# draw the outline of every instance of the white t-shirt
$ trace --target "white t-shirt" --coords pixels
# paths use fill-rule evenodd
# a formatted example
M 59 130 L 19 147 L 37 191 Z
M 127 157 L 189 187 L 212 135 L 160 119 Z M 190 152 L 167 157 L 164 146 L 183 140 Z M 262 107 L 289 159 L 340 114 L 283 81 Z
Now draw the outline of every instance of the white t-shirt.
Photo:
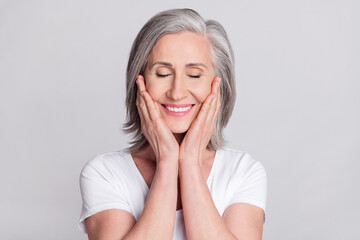
M 131 155 L 128 150 L 120 150 L 121 151 L 96 156 L 86 164 L 82 170 L 80 177 L 80 187 L 83 200 L 82 209 L 80 218 L 79 227 L 82 231 L 86 233 L 85 226 L 85 219 L 94 214 L 107 209 L 121 209 L 127 211 L 133 215 L 136 221 L 138 221 L 142 213 L 149 190 L 146 183 L 134 162 Z M 265 211 L 267 188 L 267 181 L 265 169 L 261 163 L 255 160 L 246 152 L 228 149 L 221 149 L 216 151 L 215 157 L 211 171 L 206 182 L 210 191 L 215 205 L 221 217 L 229 205 L 239 202 L 248 203 L 260 207 Z M 175 240 L 181 240 L 186 239 L 186 235 L 183 214 L 182 210 L 177 210 L 176 215 L 173 238 Z

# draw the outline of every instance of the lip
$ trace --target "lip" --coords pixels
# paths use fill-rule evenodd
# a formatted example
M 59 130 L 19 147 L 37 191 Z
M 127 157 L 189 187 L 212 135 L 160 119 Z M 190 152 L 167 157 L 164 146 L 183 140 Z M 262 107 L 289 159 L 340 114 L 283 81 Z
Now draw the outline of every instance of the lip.
M 178 107 L 176 108 L 182 107 L 186 107 L 194 105 L 195 104 L 172 104 L 164 103 L 166 104 L 161 104 L 163 105 L 171 107 Z
M 171 116 L 179 117 L 184 116 L 190 112 L 193 108 L 193 106 L 196 104 L 161 104 L 161 105 L 165 112 L 166 113 Z M 182 112 L 173 112 L 168 110 L 165 106 L 172 107 L 176 107 L 178 108 L 183 107 L 187 107 L 191 106 L 189 110 Z

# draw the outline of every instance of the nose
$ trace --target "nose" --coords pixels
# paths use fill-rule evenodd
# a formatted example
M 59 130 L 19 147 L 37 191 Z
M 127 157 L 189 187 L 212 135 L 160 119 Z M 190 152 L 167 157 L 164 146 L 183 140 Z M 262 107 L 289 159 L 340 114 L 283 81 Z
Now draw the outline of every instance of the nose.
M 186 86 L 186 85 L 182 76 L 183 75 L 176 74 L 174 77 L 174 78 L 171 83 L 171 85 L 168 91 L 167 92 L 167 97 L 174 100 L 174 101 L 178 101 L 183 99 L 186 98 L 186 97 L 188 93 Z

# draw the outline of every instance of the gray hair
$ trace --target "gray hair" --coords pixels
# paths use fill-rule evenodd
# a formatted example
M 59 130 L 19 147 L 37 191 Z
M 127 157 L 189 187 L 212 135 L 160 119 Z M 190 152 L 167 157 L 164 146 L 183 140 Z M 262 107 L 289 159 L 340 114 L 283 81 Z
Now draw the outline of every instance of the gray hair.
M 221 105 L 215 126 L 214 133 L 209 142 L 207 147 L 216 150 L 224 146 L 225 142 L 222 132 L 228 122 L 233 110 L 236 96 L 235 89 L 234 62 L 234 54 L 226 33 L 221 24 L 213 20 L 209 20 L 205 21 L 197 12 L 191 9 L 173 9 L 158 13 L 145 24 L 138 34 L 132 46 L 127 67 L 126 78 L 126 107 L 127 115 L 123 130 L 126 133 L 134 134 L 131 143 L 130 152 L 137 152 L 148 144 L 146 137 L 142 134 L 140 117 L 136 105 L 137 90 L 136 79 L 138 75 L 144 75 L 144 73 L 149 56 L 155 44 L 163 35 L 171 33 L 178 33 L 184 31 L 188 31 L 200 34 L 206 36 L 211 44 L 210 50 L 215 76 L 221 77 Z

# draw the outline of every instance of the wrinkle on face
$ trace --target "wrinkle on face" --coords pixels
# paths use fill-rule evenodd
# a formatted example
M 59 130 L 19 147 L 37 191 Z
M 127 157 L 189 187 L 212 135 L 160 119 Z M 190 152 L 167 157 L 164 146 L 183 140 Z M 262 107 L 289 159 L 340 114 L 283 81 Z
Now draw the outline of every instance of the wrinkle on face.
M 159 105 L 160 114 L 164 119 L 171 130 L 175 133 L 186 132 L 197 115 L 203 103 L 211 90 L 211 85 L 214 78 L 214 71 L 210 53 L 210 44 L 207 38 L 201 35 L 191 32 L 181 32 L 173 34 L 167 34 L 160 38 L 153 48 L 149 57 L 144 77 L 146 88 L 155 103 Z M 195 104 L 190 113 L 182 117 L 176 117 L 170 116 L 164 112 L 161 105 L 165 103 L 180 104 Z

